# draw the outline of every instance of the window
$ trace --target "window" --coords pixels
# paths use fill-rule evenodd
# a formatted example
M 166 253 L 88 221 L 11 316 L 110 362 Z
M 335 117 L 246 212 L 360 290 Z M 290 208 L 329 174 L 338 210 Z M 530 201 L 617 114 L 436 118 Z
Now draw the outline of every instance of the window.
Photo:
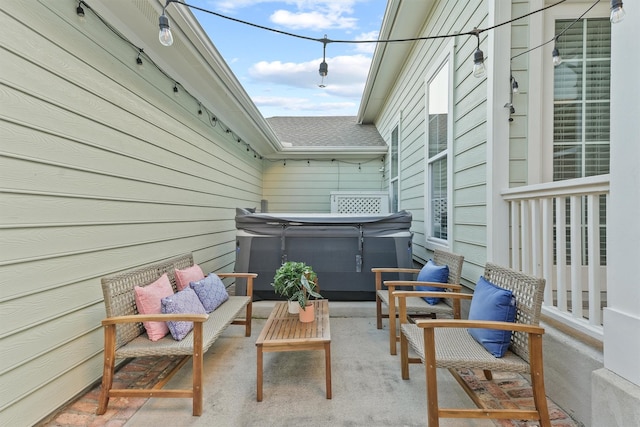
M 553 181 L 591 176 L 609 173 L 610 68 L 610 21 L 604 17 L 596 19 L 582 19 L 573 24 L 558 40 L 556 44 L 562 57 L 562 63 L 554 69 L 553 160 Z M 555 34 L 562 32 L 573 20 L 555 20 Z
M 390 163 L 391 171 L 390 178 L 391 200 L 391 212 L 398 212 L 399 206 L 398 198 L 399 184 L 399 129 L 397 125 L 393 130 L 391 135 L 390 154 Z
M 605 174 L 609 174 L 610 110 L 610 61 L 611 25 L 608 17 L 577 20 L 556 42 L 563 62 L 554 69 L 553 104 L 553 181 Z M 599 203 L 600 217 L 600 265 L 606 265 L 606 199 L 602 196 Z M 587 242 L 586 211 L 587 213 L 586 198 L 581 201 L 582 221 L 582 242 Z M 557 19 L 555 23 L 555 33 L 559 34 L 575 20 L 569 19 Z M 566 262 L 570 265 L 570 231 L 567 227 L 565 231 L 567 245 Z M 583 243 L 580 264 L 587 264 L 587 246 Z M 567 221 L 569 214 L 569 203 L 567 199 L 566 203 Z
M 449 61 L 445 60 L 434 72 L 430 74 L 426 81 L 427 128 L 426 132 L 427 138 L 426 148 L 427 152 L 427 187 L 428 239 L 439 241 L 447 241 L 449 236 L 449 228 L 448 215 L 449 207 L 448 150 L 450 138 L 449 126 L 450 118 L 449 112 L 450 108 Z

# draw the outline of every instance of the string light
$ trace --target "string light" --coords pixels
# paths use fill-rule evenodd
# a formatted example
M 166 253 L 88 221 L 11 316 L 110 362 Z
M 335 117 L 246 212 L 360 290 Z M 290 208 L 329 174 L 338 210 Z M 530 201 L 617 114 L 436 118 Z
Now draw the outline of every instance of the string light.
M 164 14 L 167 6 L 171 3 L 178 3 L 187 7 L 225 19 L 268 31 L 297 38 L 323 43 L 324 51 L 327 43 L 383 43 L 404 42 L 424 40 L 430 40 L 455 37 L 465 35 L 473 35 L 477 37 L 478 41 L 478 46 L 474 54 L 474 64 L 473 75 L 477 77 L 484 77 L 486 74 L 486 68 L 484 62 L 484 55 L 479 46 L 479 34 L 514 22 L 563 3 L 568 0 L 560 0 L 554 3 L 512 19 L 506 21 L 483 29 L 474 28 L 472 31 L 449 34 L 401 39 L 354 40 L 332 40 L 327 38 L 326 35 L 322 38 L 314 38 L 271 28 L 228 16 L 184 2 L 176 0 L 167 0 L 160 18 L 160 40 L 163 45 L 170 46 L 173 40 L 170 32 L 168 19 Z M 319 73 L 324 78 L 328 72 L 328 67 L 323 54 L 323 61 L 320 66 Z M 162 32 L 168 33 L 171 39 L 171 43 L 167 44 L 163 41 Z M 620 0 L 612 0 L 612 6 L 614 1 L 622 3 Z M 318 86 L 325 87 L 323 82 Z
M 480 38 L 479 36 L 480 30 L 474 28 L 475 35 L 477 39 L 477 47 L 474 53 L 473 58 L 473 73 L 472 71 L 473 76 L 477 78 L 481 78 L 486 76 L 486 68 L 484 62 L 484 55 L 480 47 Z
M 323 59 L 319 67 L 319 74 L 321 77 L 321 83 L 319 87 L 323 88 L 325 87 L 324 82 L 324 78 L 327 76 L 328 72 L 328 64 L 327 64 L 325 59 L 326 55 L 326 46 L 328 42 L 328 41 L 326 33 L 324 37 L 323 48 Z
M 77 16 L 81 18 L 82 20 L 85 16 L 85 12 L 82 6 L 83 2 L 84 1 L 79 1 L 76 11 Z
M 623 2 L 620 0 L 611 0 L 611 4 L 610 11 L 611 9 L 610 19 L 610 23 L 615 24 L 621 22 L 624 18 L 626 14 L 625 10 L 623 8 Z
M 178 89 L 179 83 L 168 74 L 164 69 L 154 62 L 152 58 L 145 54 L 143 48 L 140 48 L 127 38 L 114 27 L 107 22 L 101 15 L 91 8 L 91 6 L 84 1 L 80 0 L 76 9 L 78 16 L 82 13 L 82 18 L 84 21 L 85 9 L 91 11 L 96 18 L 101 21 L 103 25 L 124 42 L 134 48 L 137 53 L 136 62 L 141 70 L 143 69 L 143 63 L 142 56 L 145 56 L 145 62 L 152 65 L 168 79 L 174 82 L 173 92 L 177 97 L 182 91 L 194 99 L 198 106 L 197 113 L 199 116 L 205 113 L 207 114 L 212 127 L 217 126 L 219 119 L 208 111 L 206 107 L 194 96 L 187 90 L 183 87 L 181 91 Z M 225 126 L 225 133 L 231 134 L 234 139 L 241 141 L 233 132 L 229 127 Z M 263 159 L 255 150 L 251 149 L 258 156 L 257 158 Z
M 511 80 L 511 86 L 512 92 L 513 94 L 517 94 L 519 91 L 519 87 L 518 83 L 512 74 L 510 78 Z
M 173 37 L 170 29 L 169 20 L 165 14 L 165 10 L 168 5 L 173 1 L 168 0 L 163 8 L 162 14 L 159 18 L 159 40 L 162 45 L 167 47 L 173 45 Z
M 143 50 L 144 49 L 140 48 L 136 59 L 136 62 L 138 66 L 142 67 L 143 63 L 141 56 L 142 52 L 143 54 Z
M 562 62 L 562 58 L 561 57 L 558 49 L 557 46 L 554 46 L 554 48 L 552 52 L 552 58 L 554 67 L 555 67 L 559 66 Z

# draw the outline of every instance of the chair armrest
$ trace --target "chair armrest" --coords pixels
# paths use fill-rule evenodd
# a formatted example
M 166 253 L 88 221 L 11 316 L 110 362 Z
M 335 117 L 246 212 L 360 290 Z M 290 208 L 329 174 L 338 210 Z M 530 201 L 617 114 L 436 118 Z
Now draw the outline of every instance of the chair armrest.
M 375 273 L 416 273 L 416 274 L 420 272 L 420 269 L 410 268 L 383 267 L 381 268 L 377 267 L 379 268 L 372 268 L 371 271 Z
M 402 291 L 393 291 L 392 294 L 395 297 L 402 299 L 409 297 L 428 297 L 441 298 L 464 299 L 471 299 L 473 296 L 473 294 L 464 293 L 460 292 L 448 292 L 426 291 L 408 291 L 404 290 Z
M 216 273 L 217 276 L 221 278 L 247 278 L 246 289 L 246 295 L 252 297 L 253 287 L 253 279 L 257 277 L 257 273 L 232 272 L 234 273 Z
M 208 319 L 209 315 L 205 314 L 193 314 L 186 313 L 182 314 L 160 314 L 136 315 L 118 316 L 107 318 L 101 321 L 103 326 L 120 324 L 144 322 L 149 321 L 188 321 L 202 323 Z
M 473 294 L 469 294 L 458 292 L 448 292 L 426 291 L 396 291 L 392 293 L 393 296 L 398 298 L 417 297 L 446 298 L 459 299 L 471 299 Z
M 514 331 L 542 335 L 546 331 L 540 326 L 509 322 L 495 321 L 471 320 L 449 319 L 419 319 L 415 321 L 416 326 L 423 328 L 430 328 L 430 329 L 442 327 L 453 328 L 477 328 Z
M 455 319 L 460 319 L 461 313 L 460 300 L 465 299 L 471 299 L 474 294 L 463 293 L 457 290 L 453 292 L 416 291 L 395 291 L 393 286 L 391 286 L 388 291 L 393 295 L 390 299 L 389 308 L 395 312 L 395 299 L 398 298 L 399 314 L 400 324 L 407 323 L 406 297 L 426 297 L 452 299 L 453 313 Z
M 420 269 L 410 268 L 383 267 L 376 268 L 372 268 L 371 270 L 375 275 L 375 290 L 377 291 L 382 289 L 382 273 L 411 273 L 416 274 L 420 272 Z
M 383 284 L 389 288 L 399 286 L 415 287 L 418 286 L 430 286 L 449 289 L 456 291 L 461 291 L 463 287 L 459 284 L 453 284 L 436 282 L 416 281 L 384 281 Z

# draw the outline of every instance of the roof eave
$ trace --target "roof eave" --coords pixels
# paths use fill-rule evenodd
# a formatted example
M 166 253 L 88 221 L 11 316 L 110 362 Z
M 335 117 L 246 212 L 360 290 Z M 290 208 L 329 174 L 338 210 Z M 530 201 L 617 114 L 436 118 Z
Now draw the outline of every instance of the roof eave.
M 278 151 L 263 157 L 274 160 L 281 159 L 324 159 L 338 157 L 342 159 L 349 158 L 367 159 L 371 158 L 375 158 L 386 155 L 388 150 L 387 146 L 373 147 L 311 147 L 305 146 L 303 147 L 285 147 Z
M 380 113 L 386 99 L 412 50 L 415 42 L 399 42 L 395 43 L 377 43 L 375 49 L 360 105 L 356 121 L 361 124 L 369 124 L 374 123 Z M 387 5 L 379 36 L 379 40 L 390 39 L 401 39 L 418 37 L 436 0 L 409 1 L 405 0 L 390 0 Z

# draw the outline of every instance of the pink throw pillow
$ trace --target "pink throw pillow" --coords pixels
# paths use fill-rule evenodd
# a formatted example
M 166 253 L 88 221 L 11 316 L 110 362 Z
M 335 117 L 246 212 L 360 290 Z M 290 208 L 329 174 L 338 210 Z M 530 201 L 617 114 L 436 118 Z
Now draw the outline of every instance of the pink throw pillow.
M 161 300 L 166 297 L 173 295 L 173 289 L 166 273 L 156 281 L 144 287 L 135 286 L 135 298 L 137 309 L 140 314 L 161 314 Z M 170 332 L 166 322 L 142 322 L 151 341 L 156 341 L 162 338 Z
M 199 281 L 205 278 L 202 270 L 199 265 L 195 264 L 194 265 L 185 269 L 181 270 L 175 270 L 176 287 L 178 291 L 182 290 L 189 287 L 190 282 L 194 282 Z

